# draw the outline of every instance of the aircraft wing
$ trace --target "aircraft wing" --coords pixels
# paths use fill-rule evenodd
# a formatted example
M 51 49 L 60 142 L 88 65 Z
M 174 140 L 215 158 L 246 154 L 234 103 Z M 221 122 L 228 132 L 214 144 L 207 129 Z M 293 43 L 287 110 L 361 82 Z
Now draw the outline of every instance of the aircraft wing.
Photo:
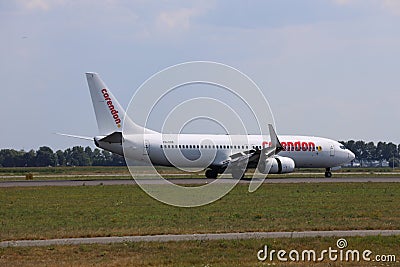
M 257 164 L 260 159 L 265 159 L 271 157 L 276 154 L 283 150 L 282 146 L 272 125 L 268 124 L 271 141 L 271 147 L 266 147 L 261 149 L 261 150 L 257 147 L 253 149 L 247 151 L 235 153 L 222 163 L 221 168 L 227 168 L 229 165 L 234 168 L 246 169 L 249 164 L 253 164 L 257 165 Z

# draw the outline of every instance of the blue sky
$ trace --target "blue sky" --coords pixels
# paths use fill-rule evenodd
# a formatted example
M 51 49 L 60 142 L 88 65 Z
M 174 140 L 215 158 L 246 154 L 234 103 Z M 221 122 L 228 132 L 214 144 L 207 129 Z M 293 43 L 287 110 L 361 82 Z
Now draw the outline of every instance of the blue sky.
M 2 103 L 0 107 L 2 122 L 0 148 L 32 149 L 44 145 L 57 149 L 78 145 L 92 145 L 88 142 L 57 136 L 54 131 L 90 136 L 98 134 L 84 72 L 94 71 L 100 74 L 123 106 L 127 105 L 135 90 L 150 76 L 168 66 L 192 60 L 209 60 L 228 64 L 247 74 L 260 86 L 267 98 L 274 114 L 278 132 L 284 134 L 300 134 L 322 136 L 338 140 L 359 139 L 376 141 L 380 140 L 400 143 L 400 127 L 397 121 L 400 96 L 400 0 L 337 0 L 215 1 L 146 1 L 110 0 L 106 1 L 28 0 L 0 1 L 0 31 L 2 38 L 0 45 L 0 75 L 2 82 Z

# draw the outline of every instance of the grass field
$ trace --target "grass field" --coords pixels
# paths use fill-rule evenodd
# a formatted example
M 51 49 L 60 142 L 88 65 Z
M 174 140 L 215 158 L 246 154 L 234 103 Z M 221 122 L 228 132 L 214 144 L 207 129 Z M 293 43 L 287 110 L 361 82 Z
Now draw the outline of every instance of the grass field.
M 226 196 L 220 200 L 207 206 L 196 208 L 182 208 L 172 207 L 153 200 L 137 186 L 92 186 L 68 187 L 0 188 L 0 240 L 36 239 L 75 237 L 110 236 L 181 233 L 205 233 L 259 231 L 347 230 L 352 229 L 400 229 L 400 183 L 333 183 L 331 184 L 263 184 L 255 193 L 248 193 L 246 184 L 239 184 Z M 327 260 L 320 262 L 281 263 L 277 260 L 261 262 L 257 261 L 257 253 L 265 244 L 271 249 L 300 250 L 313 249 L 319 252 L 330 247 L 336 249 L 336 238 L 264 239 L 220 241 L 207 241 L 130 243 L 101 245 L 87 245 L 11 248 L 0 248 L 0 266 L 182 266 L 344 266 L 399 266 L 400 236 L 396 237 L 359 237 L 347 238 L 349 249 L 370 250 L 376 255 L 396 255 L 397 263 L 379 262 L 331 262 Z
M 97 186 L 63 187 L 8 188 L 2 188 L 0 192 L 0 240 L 35 239 L 74 237 L 109 236 L 180 233 L 207 233 L 257 231 L 283 231 L 369 229 L 400 229 L 400 183 L 381 183 L 347 184 L 270 184 L 261 186 L 255 193 L 249 193 L 247 185 L 238 185 L 226 196 L 212 204 L 197 208 L 181 208 L 165 205 L 151 198 L 137 186 Z
M 330 248 L 337 249 L 335 238 L 263 239 L 219 241 L 200 241 L 159 243 L 155 242 L 145 243 L 129 243 L 102 245 L 85 245 L 15 248 L 0 248 L 0 266 L 293 266 L 398 266 L 400 257 L 400 237 L 354 237 L 346 239 L 349 246 L 342 251 L 357 250 L 361 253 L 367 249 L 373 253 L 370 257 L 373 261 L 377 255 L 395 255 L 397 262 L 390 262 L 362 261 L 353 261 L 351 257 L 349 261 L 330 261 L 326 253 L 323 261 L 311 262 L 307 260 L 296 262 L 280 262 L 275 255 L 273 262 L 268 259 L 263 262 L 258 261 L 257 252 L 267 244 L 269 250 L 279 250 L 283 249 L 288 252 L 293 249 L 300 252 L 304 250 L 315 250 L 319 259 L 321 251 Z

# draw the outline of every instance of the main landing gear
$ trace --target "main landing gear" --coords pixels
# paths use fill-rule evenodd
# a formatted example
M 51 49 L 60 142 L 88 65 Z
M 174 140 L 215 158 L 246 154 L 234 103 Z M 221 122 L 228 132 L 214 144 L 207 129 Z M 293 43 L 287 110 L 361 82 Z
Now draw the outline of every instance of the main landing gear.
M 207 170 L 206 170 L 205 174 L 206 178 L 214 179 L 217 178 L 218 174 L 218 170 L 216 169 L 209 169 Z
M 217 178 L 218 174 L 219 174 L 219 170 L 217 169 L 207 169 L 205 173 L 206 178 L 213 179 Z M 233 179 L 243 179 L 244 177 L 245 171 L 238 169 L 233 169 L 231 173 Z
M 326 168 L 325 175 L 326 178 L 328 178 L 332 177 L 331 168 Z

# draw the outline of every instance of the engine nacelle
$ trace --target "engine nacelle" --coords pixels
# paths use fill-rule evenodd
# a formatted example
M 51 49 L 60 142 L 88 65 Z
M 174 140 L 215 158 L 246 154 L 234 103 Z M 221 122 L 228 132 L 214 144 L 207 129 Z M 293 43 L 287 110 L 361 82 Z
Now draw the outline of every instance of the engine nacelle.
M 258 166 L 258 170 L 260 173 L 267 174 L 267 173 L 274 174 L 289 173 L 294 171 L 295 167 L 295 163 L 292 158 L 284 157 L 277 156 L 275 157 L 269 158 L 265 161 L 261 162 L 259 162 Z M 270 164 L 270 168 L 269 170 L 267 169 Z

